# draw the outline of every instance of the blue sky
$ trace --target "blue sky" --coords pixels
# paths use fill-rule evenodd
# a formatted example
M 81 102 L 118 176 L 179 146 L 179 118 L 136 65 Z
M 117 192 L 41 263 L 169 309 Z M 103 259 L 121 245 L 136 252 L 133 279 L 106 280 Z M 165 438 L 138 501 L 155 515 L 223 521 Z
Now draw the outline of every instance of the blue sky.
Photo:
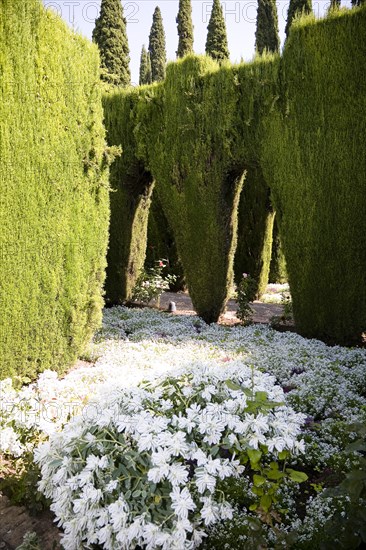
M 179 0 L 123 0 L 122 4 L 127 22 L 127 29 L 131 60 L 130 64 L 132 83 L 137 85 L 139 76 L 139 63 L 142 45 L 148 45 L 148 38 L 152 21 L 152 15 L 155 8 L 158 4 L 162 13 L 166 36 L 167 52 L 168 60 L 175 60 L 178 41 L 177 28 L 175 19 L 178 11 Z M 223 0 L 222 5 L 227 28 L 229 46 L 232 62 L 238 62 L 242 59 L 248 61 L 252 59 L 254 52 L 257 0 Z M 58 12 L 72 28 L 91 39 L 94 23 L 100 8 L 101 0 L 43 0 L 44 5 Z M 194 49 L 196 53 L 204 53 L 209 18 L 213 0 L 192 0 L 192 13 L 194 28 Z M 284 40 L 284 30 L 286 22 L 289 0 L 277 0 L 280 36 L 282 45 Z M 323 16 L 331 0 L 313 0 L 313 9 L 317 16 Z M 349 0 L 342 0 L 342 4 L 349 5 Z

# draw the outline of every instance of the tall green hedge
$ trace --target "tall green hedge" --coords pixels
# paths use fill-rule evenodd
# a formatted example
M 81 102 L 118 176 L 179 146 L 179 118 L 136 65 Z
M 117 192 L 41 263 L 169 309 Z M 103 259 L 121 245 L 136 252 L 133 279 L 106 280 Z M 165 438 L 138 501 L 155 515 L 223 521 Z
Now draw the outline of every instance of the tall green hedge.
M 264 291 L 268 281 L 270 257 L 272 244 L 273 212 L 270 197 L 270 190 L 263 174 L 260 164 L 260 148 L 264 129 L 263 122 L 268 114 L 273 110 L 278 93 L 277 72 L 278 74 L 279 57 L 275 55 L 264 55 L 253 63 L 240 65 L 237 70 L 240 95 L 238 110 L 238 119 L 241 125 L 242 147 L 245 152 L 247 174 L 245 184 L 240 199 L 238 214 L 238 240 L 234 264 L 235 280 L 238 285 L 244 273 L 248 273 L 257 280 L 258 288 L 257 292 L 258 296 Z
M 316 21 L 309 18 L 293 24 L 286 46 L 281 64 L 282 100 L 279 111 L 270 118 L 267 125 L 268 130 L 263 145 L 262 163 L 267 180 L 271 183 L 286 259 L 296 325 L 304 335 L 346 344 L 358 341 L 366 330 L 366 158 L 365 154 L 366 116 L 366 8 L 360 8 L 355 10 L 335 12 L 324 20 Z
M 140 270 L 144 266 L 149 210 L 154 184 L 151 174 L 145 169 L 144 164 L 136 156 L 137 146 L 134 133 L 136 122 L 136 110 L 141 97 L 150 95 L 150 87 L 142 87 L 124 91 L 115 91 L 104 95 L 103 101 L 108 144 L 112 146 L 122 146 L 122 155 L 114 161 L 110 169 L 111 204 L 110 240 L 107 257 L 106 302 L 109 305 L 121 304 L 130 298 L 134 286 Z
M 269 275 L 269 282 L 282 284 L 286 283 L 288 279 L 286 265 L 286 260 L 284 255 L 281 237 L 279 233 L 278 225 L 277 220 L 275 215 L 273 227 L 272 251 L 271 256 Z
M 99 57 L 96 46 L 76 35 L 51 11 L 45 10 L 38 0 L 2 0 L 0 4 L 0 291 L 0 377 L 19 375 L 33 377 L 43 369 L 65 370 L 82 350 L 101 320 L 102 294 L 109 221 L 108 180 L 99 75 Z
M 256 157 L 258 149 L 259 121 L 263 106 L 263 98 L 272 74 L 268 69 L 272 62 L 264 59 L 238 68 L 220 67 L 207 57 L 189 56 L 182 61 L 169 65 L 165 83 L 151 100 L 140 104 L 140 113 L 137 128 L 140 156 L 144 158 L 156 181 L 156 191 L 176 240 L 177 247 L 192 300 L 197 313 L 209 322 L 216 321 L 224 309 L 233 279 L 233 259 L 236 243 L 237 221 L 237 209 L 247 163 Z M 265 110 L 273 103 L 268 100 Z
M 235 159 L 238 149 L 235 139 L 235 117 L 237 97 L 234 73 L 229 69 L 223 70 L 210 58 L 188 56 L 183 60 L 169 65 L 164 85 L 152 101 L 140 107 L 140 150 L 144 148 L 144 155 L 156 181 L 156 191 L 176 240 L 177 247 L 194 307 L 199 315 L 209 322 L 216 321 L 224 308 L 232 278 L 232 262 L 236 236 L 236 211 L 244 174 L 243 165 Z M 215 103 L 215 113 L 211 108 Z

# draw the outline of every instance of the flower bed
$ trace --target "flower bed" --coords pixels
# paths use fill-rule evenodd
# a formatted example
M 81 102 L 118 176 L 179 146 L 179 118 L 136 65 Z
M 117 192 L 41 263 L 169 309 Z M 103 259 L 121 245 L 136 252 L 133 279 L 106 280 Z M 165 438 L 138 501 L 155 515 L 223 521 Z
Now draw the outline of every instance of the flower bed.
M 152 310 L 133 310 L 117 307 L 105 311 L 103 327 L 89 351 L 96 360 L 95 364 L 71 372 L 60 381 L 54 373 L 43 373 L 35 384 L 14 390 L 6 380 L 1 383 L 1 445 L 4 458 L 20 461 L 41 440 L 47 440 L 35 453 L 42 470 L 41 490 L 53 501 L 52 507 L 65 532 L 64 548 L 94 547 L 99 548 L 222 548 L 226 542 L 231 548 L 281 545 L 290 548 L 317 548 L 326 543 L 329 530 L 329 549 L 334 541 L 351 540 L 346 531 L 363 506 L 361 457 L 356 426 L 366 422 L 366 354 L 364 350 L 334 347 L 290 333 L 280 334 L 266 327 L 238 327 L 208 326 L 200 318 L 168 315 Z M 338 484 L 354 469 L 360 472 L 358 495 L 339 490 L 335 495 L 328 488 Z M 352 533 L 358 535 L 358 525 L 352 525 Z

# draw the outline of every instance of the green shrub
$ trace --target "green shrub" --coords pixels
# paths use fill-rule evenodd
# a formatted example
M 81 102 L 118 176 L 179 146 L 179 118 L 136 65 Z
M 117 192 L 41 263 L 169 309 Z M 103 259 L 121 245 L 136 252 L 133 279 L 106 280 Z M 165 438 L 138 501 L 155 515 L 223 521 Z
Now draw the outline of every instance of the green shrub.
M 141 109 L 140 147 L 148 161 L 148 165 L 156 181 L 156 191 L 176 240 L 177 247 L 193 304 L 199 315 L 209 322 L 216 321 L 224 308 L 232 278 L 232 258 L 235 246 L 237 204 L 243 181 L 244 169 L 234 159 L 233 142 L 236 137 L 232 135 L 237 97 L 233 72 L 229 68 L 219 71 L 216 63 L 211 59 L 187 56 L 183 61 L 168 65 L 166 81 L 152 102 L 146 103 Z M 216 106 L 215 112 L 210 108 L 214 102 Z
M 268 90 L 272 90 L 272 63 L 265 59 L 252 64 L 233 68 L 228 65 L 220 68 L 216 63 L 208 58 L 189 56 L 182 61 L 169 65 L 164 86 L 158 89 L 154 97 L 140 104 L 140 114 L 137 127 L 139 154 L 151 171 L 156 181 L 156 191 L 174 235 L 191 297 L 197 313 L 208 322 L 216 321 L 224 309 L 232 283 L 233 271 L 233 259 L 236 243 L 237 219 L 237 208 L 246 165 L 258 156 L 258 144 L 260 113 L 272 105 L 273 99 L 263 106 L 263 97 L 267 98 Z
M 342 344 L 349 344 L 360 340 L 366 328 L 366 258 L 364 240 L 366 232 L 366 212 L 365 189 L 366 157 L 360 152 L 364 150 L 366 125 L 366 68 L 365 64 L 366 42 L 366 8 L 334 12 L 324 20 L 318 21 L 308 18 L 293 24 L 281 62 L 282 101 L 279 109 L 268 121 L 266 138 L 264 139 L 262 164 L 267 180 L 271 185 L 282 238 L 292 296 L 295 322 L 302 334 Z
M 271 258 L 269 276 L 269 283 L 275 283 L 282 284 L 287 282 L 286 260 L 284 255 L 283 248 L 279 232 L 278 225 L 277 221 L 275 216 L 273 227 L 272 251 Z
M 145 94 L 149 95 L 149 87 L 142 87 L 125 91 L 116 91 L 104 94 L 103 101 L 108 143 L 112 146 L 122 145 L 122 155 L 111 166 L 110 177 L 111 195 L 110 193 L 111 207 L 110 238 L 107 257 L 106 302 L 110 305 L 121 304 L 130 298 L 138 276 L 144 264 L 146 249 L 148 218 L 152 192 L 154 183 L 151 175 L 145 168 L 143 163 L 135 157 L 136 147 L 134 132 L 136 121 L 136 107 L 141 96 Z
M 70 31 L 60 18 L 36 0 L 2 0 L 0 7 L 0 69 L 1 79 L 0 102 L 0 222 L 0 379 L 17 374 L 31 378 L 44 369 L 65 370 L 83 349 L 100 321 L 109 217 L 108 179 L 99 77 L 99 57 L 96 46 Z

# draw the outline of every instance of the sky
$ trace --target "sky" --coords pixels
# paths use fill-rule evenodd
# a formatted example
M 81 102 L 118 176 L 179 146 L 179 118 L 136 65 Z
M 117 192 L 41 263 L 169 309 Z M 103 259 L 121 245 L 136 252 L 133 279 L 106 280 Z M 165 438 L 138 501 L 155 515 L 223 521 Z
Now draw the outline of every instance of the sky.
M 139 78 L 139 69 L 141 50 L 143 43 L 147 47 L 154 9 L 158 5 L 161 9 L 166 37 L 167 56 L 169 60 L 175 60 L 178 41 L 176 18 L 178 12 L 179 0 L 123 0 L 124 15 L 127 21 L 127 30 L 130 52 L 130 64 L 132 85 L 137 85 Z M 249 61 L 253 58 L 255 47 L 255 37 L 257 0 L 222 0 L 222 6 L 226 23 L 231 62 L 237 63 L 242 60 Z M 101 0 L 43 0 L 44 5 L 59 13 L 68 24 L 76 31 L 91 39 L 96 17 L 99 13 Z M 207 32 L 207 28 L 213 0 L 192 0 L 192 16 L 194 27 L 194 52 L 200 54 L 204 54 Z M 277 4 L 281 45 L 284 43 L 284 30 L 286 22 L 289 0 L 277 0 Z M 331 0 L 313 0 L 313 9 L 317 17 L 324 16 Z M 342 0 L 342 5 L 350 5 L 350 0 Z

